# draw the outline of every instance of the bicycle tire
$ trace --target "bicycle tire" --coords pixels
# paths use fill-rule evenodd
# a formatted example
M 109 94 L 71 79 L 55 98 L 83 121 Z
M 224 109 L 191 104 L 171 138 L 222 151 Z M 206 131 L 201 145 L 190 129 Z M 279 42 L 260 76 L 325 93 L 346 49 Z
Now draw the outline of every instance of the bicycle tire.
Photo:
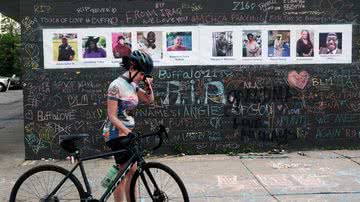
M 130 192 L 131 202 L 142 201 L 142 202 L 151 201 L 159 202 L 162 201 L 172 201 L 172 195 L 170 196 L 167 194 L 172 194 L 167 191 L 165 192 L 163 185 L 159 182 L 165 178 L 162 179 L 155 176 L 156 170 L 161 171 L 168 176 L 167 183 L 166 185 L 170 184 L 168 180 L 174 180 L 175 183 L 180 192 L 178 195 L 174 195 L 174 199 L 176 199 L 176 201 L 180 201 L 189 202 L 189 199 L 187 191 L 181 179 L 172 169 L 165 165 L 160 163 L 154 162 L 149 162 L 144 165 L 142 169 L 144 174 L 147 176 L 147 183 L 150 183 L 150 187 L 152 195 L 157 197 L 158 199 L 152 201 L 152 198 L 144 187 L 142 191 L 140 190 L 141 185 L 136 186 L 139 176 L 143 184 L 144 183 L 142 179 L 138 170 L 134 174 L 130 186 Z M 154 190 L 154 186 L 148 176 L 147 171 L 150 171 L 160 189 L 160 192 Z M 137 193 L 137 196 L 139 196 L 140 200 L 136 200 L 135 194 L 135 190 L 141 193 Z M 144 197 L 139 195 L 144 191 Z
M 8 89 L 7 88 L 4 84 L 0 83 L 0 92 L 4 92 Z
M 33 168 L 24 173 L 16 182 L 13 187 L 10 196 L 10 202 L 23 201 L 40 201 L 52 191 L 69 172 L 69 171 L 61 167 L 53 165 L 42 165 Z M 58 191 L 59 195 L 55 194 L 53 202 L 58 200 L 62 201 L 73 200 L 72 198 L 61 198 L 61 196 L 67 196 L 65 191 L 69 188 L 64 186 L 71 182 L 70 186 L 75 186 L 79 198 L 76 197 L 75 200 L 80 201 L 86 197 L 83 187 L 79 180 L 72 173 Z M 22 200 L 20 197 L 23 190 L 22 188 L 25 187 L 31 189 L 31 191 L 23 191 L 31 196 L 27 196 Z M 55 181 L 56 174 L 60 175 L 58 183 L 53 181 Z M 44 177 L 45 182 L 41 183 L 39 179 L 40 177 Z M 36 200 L 32 200 L 32 196 L 39 197 Z M 51 182 L 52 187 L 48 188 L 44 186 L 50 185 Z M 31 184 L 28 187 L 27 183 Z M 46 193 L 40 192 L 45 191 Z M 38 180 L 38 182 L 35 181 Z M 66 190 L 63 189 L 66 188 Z

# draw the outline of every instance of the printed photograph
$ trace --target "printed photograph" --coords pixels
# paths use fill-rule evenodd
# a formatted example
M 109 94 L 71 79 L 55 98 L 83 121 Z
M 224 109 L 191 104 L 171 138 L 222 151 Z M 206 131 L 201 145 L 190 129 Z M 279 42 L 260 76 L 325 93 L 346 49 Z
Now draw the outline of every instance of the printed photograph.
M 213 32 L 212 35 L 213 42 L 212 45 L 212 56 L 214 57 L 218 57 L 233 56 L 233 42 L 232 38 L 233 32 L 231 31 L 225 31 L 223 32 Z
M 131 52 L 131 32 L 121 32 L 117 33 L 112 33 L 112 47 L 113 57 L 116 58 L 121 58 L 125 56 L 129 56 Z
M 148 54 L 154 58 L 158 58 L 159 59 L 163 58 L 162 47 L 162 32 L 160 31 L 150 31 L 146 32 L 142 31 L 141 32 L 137 32 L 137 35 L 136 40 L 137 38 L 136 45 L 136 49 L 141 50 L 148 53 Z
M 191 51 L 192 49 L 192 32 L 168 32 L 166 35 L 167 47 L 167 51 Z
M 52 40 L 53 46 L 53 60 L 56 61 L 77 61 L 77 55 L 78 51 L 77 49 L 78 45 L 77 38 L 77 33 L 54 33 L 53 36 Z
M 272 30 L 268 32 L 268 56 L 271 57 L 289 57 L 290 55 L 290 31 L 288 30 Z
M 326 33 L 319 33 L 319 54 L 330 54 L 328 55 L 335 54 L 342 54 L 342 33 L 340 32 L 328 32 Z
M 300 30 L 302 31 L 297 31 L 297 37 L 298 39 L 296 45 L 296 56 L 299 57 L 313 57 L 314 55 L 314 32 L 310 30 Z
M 106 58 L 107 54 L 106 53 L 106 38 L 103 36 L 88 36 L 82 39 L 83 59 L 84 58 Z
M 257 30 L 253 31 L 244 31 L 243 34 L 243 57 L 261 57 L 262 53 L 262 44 L 261 31 Z

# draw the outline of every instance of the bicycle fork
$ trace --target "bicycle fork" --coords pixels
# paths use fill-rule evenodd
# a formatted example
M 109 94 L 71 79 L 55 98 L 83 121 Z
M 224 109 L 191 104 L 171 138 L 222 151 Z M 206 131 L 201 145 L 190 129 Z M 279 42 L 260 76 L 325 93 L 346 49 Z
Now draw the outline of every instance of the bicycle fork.
M 140 171 L 140 176 L 147 191 L 149 195 L 153 201 L 157 201 L 161 200 L 161 191 L 158 186 L 152 174 L 149 169 L 145 168 L 144 169 L 144 170 Z M 145 176 L 144 171 L 146 171 L 145 172 L 149 178 L 154 187 L 154 193 L 151 193 L 151 191 Z

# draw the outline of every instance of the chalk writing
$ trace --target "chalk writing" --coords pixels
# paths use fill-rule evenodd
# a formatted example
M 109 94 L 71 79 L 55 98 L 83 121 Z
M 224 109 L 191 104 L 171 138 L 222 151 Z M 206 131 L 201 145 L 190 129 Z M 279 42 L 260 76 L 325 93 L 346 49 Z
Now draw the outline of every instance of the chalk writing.
M 30 30 L 35 23 L 35 21 L 28 16 L 26 16 L 26 17 L 22 19 L 21 23 L 23 27 L 24 27 L 26 31 Z
M 233 6 L 234 6 L 232 10 L 235 11 L 240 10 L 238 11 L 250 10 L 254 10 L 255 6 L 256 8 L 256 3 L 252 3 L 248 1 L 235 1 L 233 2 Z
M 278 5 L 278 1 L 276 0 L 268 0 L 270 1 L 263 2 L 258 5 L 258 7 L 259 7 L 261 11 L 265 12 L 273 10 L 280 10 L 280 7 Z
M 184 149 L 195 153 L 220 152 L 243 149 L 250 146 L 262 149 L 299 141 L 323 144 L 327 141 L 340 140 L 355 142 L 360 138 L 360 129 L 356 124 L 360 122 L 359 63 L 359 30 L 355 25 L 352 38 L 354 51 L 353 64 L 317 64 L 293 66 L 283 65 L 262 65 L 198 66 L 192 65 L 181 67 L 170 66 L 155 68 L 153 73 L 155 102 L 150 108 L 141 103 L 134 113 L 137 125 L 136 130 L 143 132 L 156 129 L 159 124 L 164 124 L 169 128 L 171 136 L 169 141 L 164 144 L 164 151 L 171 153 L 176 145 L 185 143 Z M 334 1 L 322 0 L 318 1 L 294 0 L 232 1 L 220 5 L 216 0 L 203 1 L 130 1 L 125 4 L 119 0 L 110 2 L 94 1 L 67 1 L 51 4 L 47 1 L 41 0 L 24 4 L 24 14 L 20 21 L 22 28 L 22 64 L 24 68 L 24 119 L 26 158 L 61 157 L 65 156 L 58 144 L 62 136 L 82 132 L 90 134 L 90 138 L 84 141 L 84 155 L 104 151 L 106 147 L 100 133 L 107 115 L 106 104 L 107 100 L 106 93 L 109 83 L 122 73 L 121 68 L 84 68 L 80 70 L 65 69 L 50 71 L 43 69 L 43 45 L 42 30 L 47 27 L 61 28 L 84 27 L 113 27 L 149 25 L 196 25 L 201 24 L 238 26 L 252 24 L 272 25 L 277 24 L 359 24 L 358 2 L 352 1 Z M 304 187 L 325 186 L 321 176 L 306 176 L 298 175 L 285 178 L 281 176 L 259 176 L 268 186 L 287 185 Z M 220 176 L 218 187 L 240 190 L 256 185 L 253 180 L 231 176 Z M 154 139 L 147 139 L 145 144 L 153 144 Z M 184 58 L 172 56 L 179 61 Z
M 80 7 L 76 9 L 76 12 L 80 14 L 86 13 L 95 14 L 105 14 L 103 13 L 113 14 L 117 13 L 118 9 L 117 8 L 107 7 L 98 8 L 86 6 L 87 7 Z
M 182 9 L 189 9 L 193 12 L 195 12 L 199 11 L 203 9 L 203 6 L 197 3 L 190 3 L 192 4 L 188 3 L 182 3 Z
M 283 7 L 285 11 L 289 11 L 289 10 L 291 11 L 296 10 L 303 9 L 307 8 L 305 6 L 305 0 L 284 0 L 283 2 L 283 4 L 284 2 Z
M 50 13 L 52 9 L 52 7 L 48 5 L 34 5 L 34 13 L 38 14 L 39 13 Z

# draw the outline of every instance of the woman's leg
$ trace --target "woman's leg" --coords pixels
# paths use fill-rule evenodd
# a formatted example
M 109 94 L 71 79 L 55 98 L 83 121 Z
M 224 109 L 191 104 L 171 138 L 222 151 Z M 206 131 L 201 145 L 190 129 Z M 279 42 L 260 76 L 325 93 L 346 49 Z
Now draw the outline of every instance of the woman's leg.
M 126 185 L 126 179 L 124 179 L 115 190 L 113 194 L 114 198 L 114 202 L 123 202 L 124 200 L 124 193 Z
M 130 170 L 126 177 L 126 188 L 125 186 L 126 192 L 126 198 L 128 202 L 132 201 L 130 199 L 130 190 L 131 186 L 130 188 L 131 180 L 132 178 L 137 169 L 137 163 L 135 163 Z M 138 192 L 135 192 L 135 197 L 137 197 L 136 194 Z M 137 190 L 137 188 L 134 189 Z
M 113 194 L 114 196 L 114 202 L 123 202 L 125 198 L 125 194 L 127 181 L 127 177 L 125 177 L 121 182 L 114 192 Z M 122 164 L 118 164 L 119 172 L 121 172 L 124 168 L 126 164 L 126 163 Z M 127 193 L 126 196 L 127 198 Z

